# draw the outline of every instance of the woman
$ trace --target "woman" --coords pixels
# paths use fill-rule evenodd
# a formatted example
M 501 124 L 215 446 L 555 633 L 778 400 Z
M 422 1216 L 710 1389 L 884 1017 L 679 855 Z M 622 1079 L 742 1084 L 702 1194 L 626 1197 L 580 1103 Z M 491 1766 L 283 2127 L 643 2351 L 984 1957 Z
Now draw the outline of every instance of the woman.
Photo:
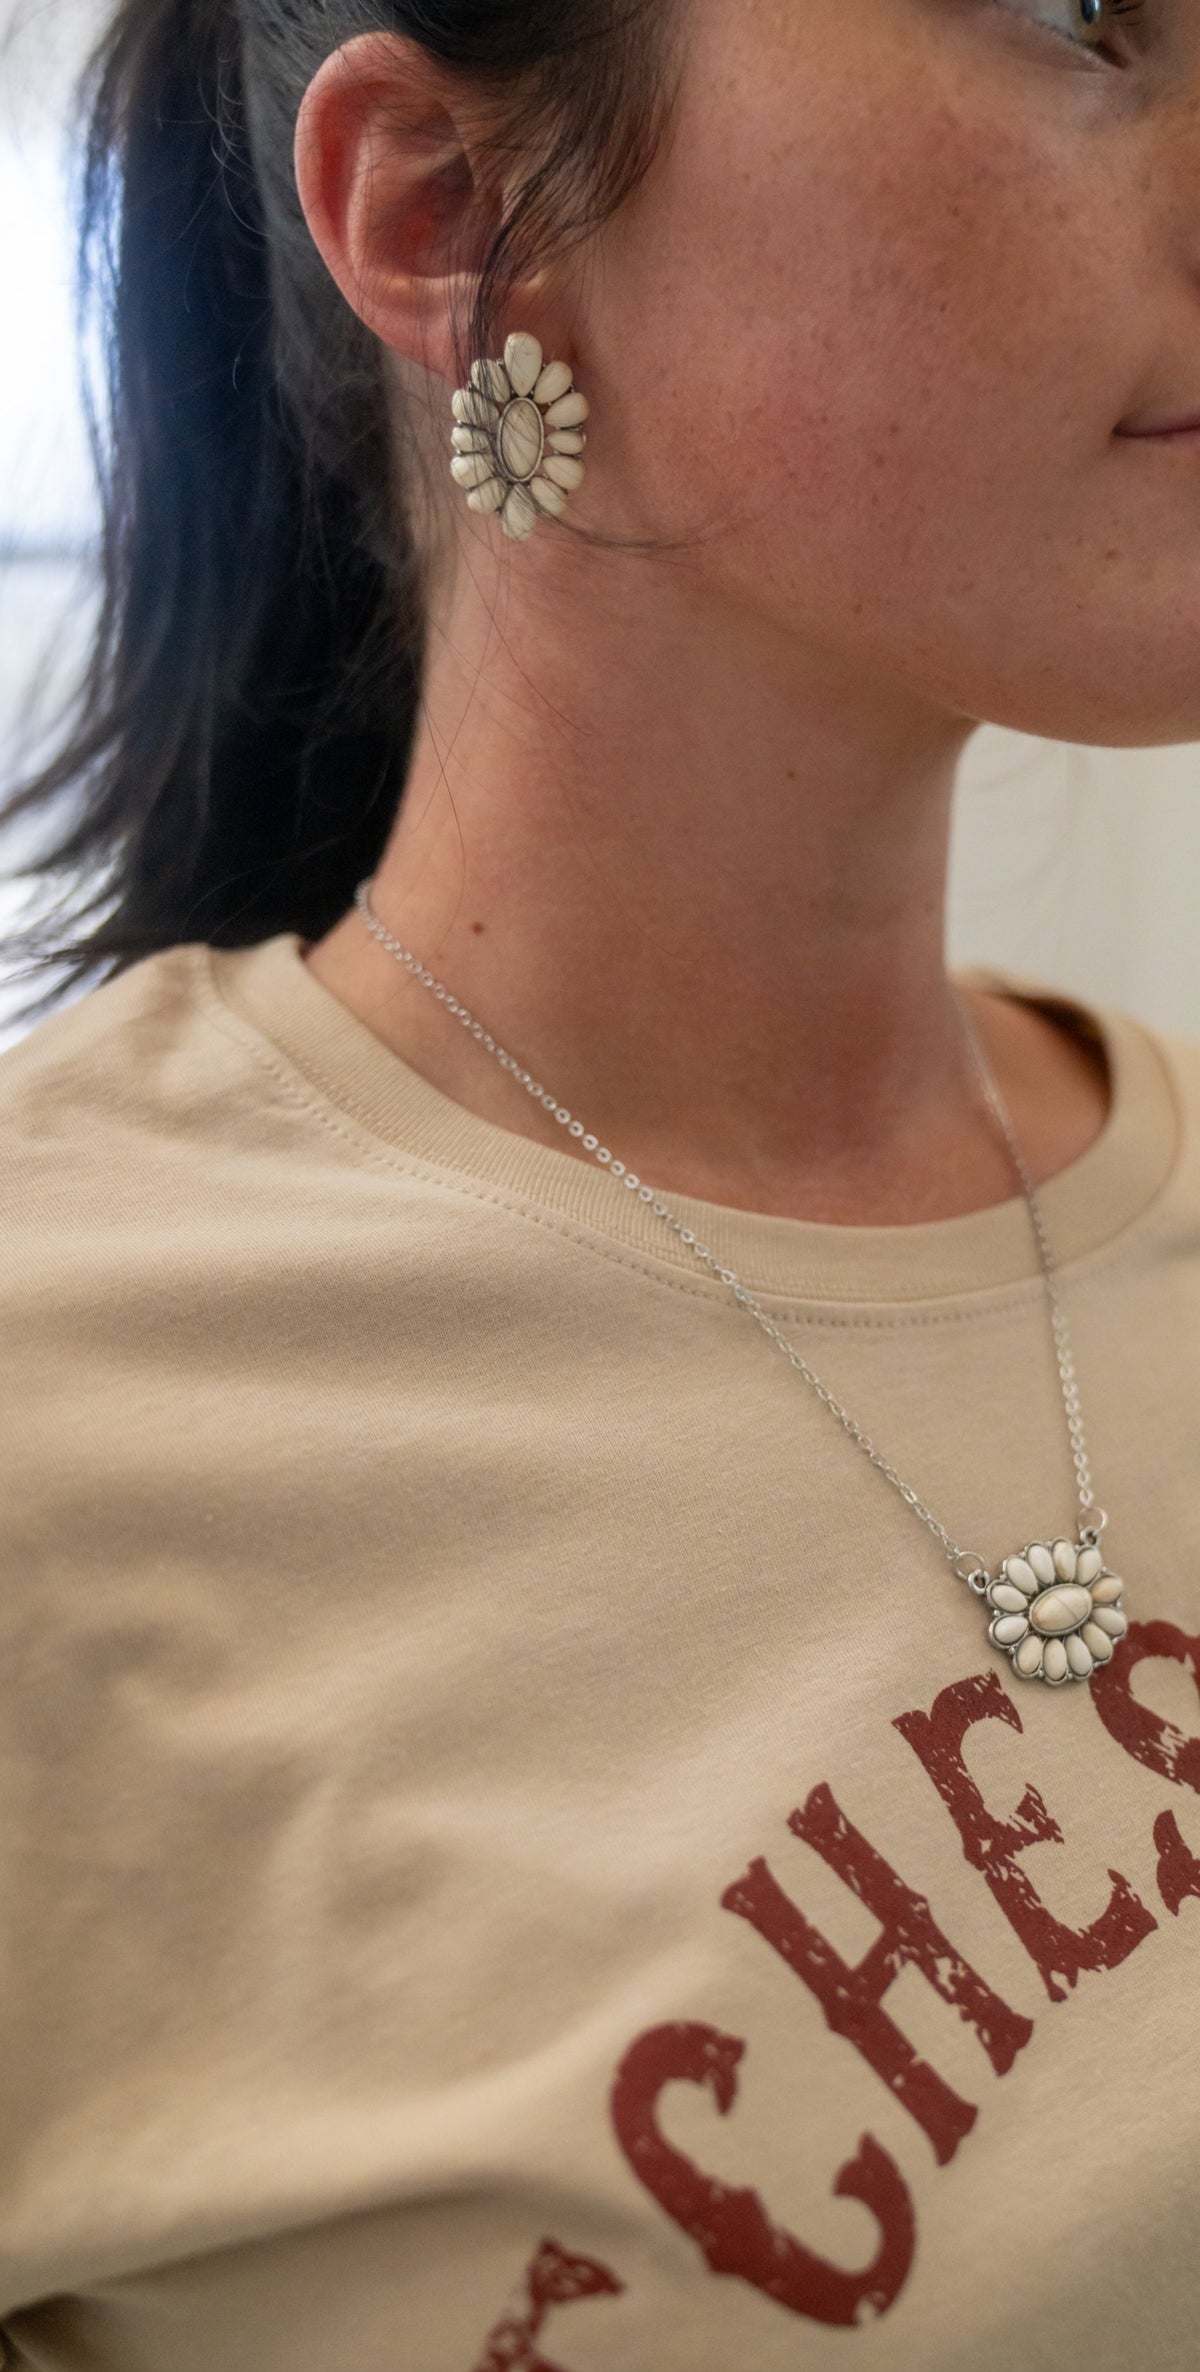
M 0 2316 L 12 2365 L 48 2372 L 704 2372 L 1191 2365 L 1197 2308 L 1200 1556 L 1200 1058 L 1195 1047 L 1010 975 L 945 969 L 946 845 L 956 764 L 980 721 L 1107 746 L 1200 739 L 1200 129 L 1200 23 L 1187 0 L 651 0 L 293 0 L 126 0 L 99 61 L 88 198 L 114 347 L 105 617 L 79 730 L 25 808 L 74 800 L 52 865 L 75 880 L 74 998 L 4 1056 L 6 1424 Z

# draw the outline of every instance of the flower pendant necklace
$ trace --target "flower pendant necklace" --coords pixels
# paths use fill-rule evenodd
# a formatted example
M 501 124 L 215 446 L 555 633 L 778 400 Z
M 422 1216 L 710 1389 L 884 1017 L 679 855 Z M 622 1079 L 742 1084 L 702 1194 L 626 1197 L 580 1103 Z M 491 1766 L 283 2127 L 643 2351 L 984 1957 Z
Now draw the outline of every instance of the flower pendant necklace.
M 424 985 L 581 1147 L 672 1228 L 681 1242 L 727 1286 L 927 1530 L 938 1540 L 955 1576 L 989 1607 L 988 1638 L 1022 1680 L 1039 1680 L 1052 1687 L 1089 1679 L 1094 1669 L 1107 1663 L 1129 1627 L 1121 1602 L 1124 1583 L 1104 1562 L 1100 1544 L 1108 1516 L 1095 1502 L 1070 1337 L 1056 1282 L 1056 1263 L 1045 1218 L 1009 1114 L 969 1013 L 957 996 L 956 1007 L 988 1106 L 1005 1142 L 1028 1207 L 1046 1292 L 1077 1489 L 1076 1537 L 1059 1536 L 1030 1543 L 1002 1558 L 993 1574 L 980 1557 L 963 1549 L 808 1365 L 730 1268 L 724 1268 L 649 1185 L 631 1172 L 505 1049 L 393 935 L 372 911 L 368 879 L 357 888 L 354 901 L 370 933 Z

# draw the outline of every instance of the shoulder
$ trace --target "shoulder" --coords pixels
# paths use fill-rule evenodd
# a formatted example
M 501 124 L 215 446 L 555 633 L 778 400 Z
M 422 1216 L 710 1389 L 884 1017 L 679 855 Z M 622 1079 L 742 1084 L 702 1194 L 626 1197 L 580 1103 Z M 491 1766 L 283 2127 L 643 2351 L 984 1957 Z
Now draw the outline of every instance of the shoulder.
M 1156 1024 L 1120 997 L 1103 994 L 1092 997 L 1009 967 L 981 965 L 956 967 L 956 978 L 993 996 L 1016 999 L 1048 1015 L 1090 1048 L 1098 1048 L 1108 1055 L 1110 1070 L 1118 1071 L 1123 1063 L 1145 1067 L 1148 1060 L 1158 1069 L 1182 1108 L 1194 1115 L 1200 1113 L 1200 1038 L 1183 1029 Z
M 0 1230 L 65 1232 L 77 1223 L 93 1230 L 153 1224 L 216 1207 L 220 1190 L 237 1180 L 249 1190 L 273 1154 L 283 1159 L 296 1127 L 305 1125 L 287 1063 L 229 1004 L 218 989 L 216 951 L 201 941 L 162 950 L 130 966 L 52 1014 L 0 1052 Z M 250 948 L 232 960 L 249 960 L 259 951 Z
M 221 1307 L 248 1315 L 273 1294 L 273 1322 L 304 1298 L 306 1275 L 340 1261 L 361 1267 L 386 1232 L 389 1278 L 441 1268 L 447 1235 L 437 1177 L 340 1110 L 222 985 L 223 978 L 271 961 L 271 940 L 228 954 L 196 941 L 153 954 L 82 995 L 0 1051 L 0 1332 L 11 1377 L 17 1356 L 43 1360 L 53 1378 L 78 1355 L 123 1359 L 137 1333 L 151 1348 L 192 1325 L 203 1334 Z
M 124 1144 L 169 1140 L 174 1129 L 195 1130 L 199 1107 L 230 1084 L 231 1041 L 215 1027 L 204 988 L 209 950 L 198 942 L 155 953 L 74 999 L 0 1051 L 0 1190 L 6 1203 L 32 1185 L 67 1177 L 66 1163 L 74 1158 L 103 1175 Z
M 161 1311 L 172 1302 L 183 1269 L 211 1265 L 226 1214 L 244 1205 L 280 1208 L 279 1169 L 269 1152 L 288 1122 L 267 1065 L 212 991 L 211 949 L 198 941 L 164 950 L 138 962 L 62 1007 L 0 1052 L 0 1314 L 10 1357 L 22 1342 L 64 1354 L 80 1343 L 104 1306 L 109 1340 L 118 1341 L 135 1308 Z
M 1164 1069 L 1175 1086 L 1181 1101 L 1194 1115 L 1200 1113 L 1200 1039 L 1188 1032 L 1162 1027 L 1121 1012 L 1118 1017 L 1126 1027 L 1134 1027 L 1155 1050 Z

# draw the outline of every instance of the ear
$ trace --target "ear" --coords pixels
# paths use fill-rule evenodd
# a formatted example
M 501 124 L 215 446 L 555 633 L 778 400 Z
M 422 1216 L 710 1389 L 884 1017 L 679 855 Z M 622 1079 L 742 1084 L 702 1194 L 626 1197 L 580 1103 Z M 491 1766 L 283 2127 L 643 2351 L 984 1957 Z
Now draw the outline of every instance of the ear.
M 483 156 L 483 115 L 470 116 L 461 80 L 456 81 L 413 40 L 381 32 L 356 37 L 326 59 L 304 96 L 296 128 L 295 167 L 300 198 L 309 229 L 328 269 L 352 308 L 387 347 L 449 380 L 454 374 L 452 320 L 469 302 L 473 284 L 502 217 L 502 192 L 488 176 Z

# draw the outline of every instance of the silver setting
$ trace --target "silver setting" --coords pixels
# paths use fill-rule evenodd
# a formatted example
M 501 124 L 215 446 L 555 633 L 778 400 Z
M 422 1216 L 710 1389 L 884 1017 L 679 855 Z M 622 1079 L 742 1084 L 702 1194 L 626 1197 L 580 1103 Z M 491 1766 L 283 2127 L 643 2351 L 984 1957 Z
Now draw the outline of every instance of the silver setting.
M 1104 1562 L 1096 1538 L 1081 1538 L 1072 1543 L 1064 1540 L 1031 1543 L 1004 1561 L 995 1576 L 988 1578 L 985 1595 L 993 1611 L 987 1632 L 991 1643 L 1008 1656 L 1018 1679 L 1039 1679 L 1053 1687 L 1091 1679 L 1094 1670 L 1108 1664 L 1129 1623 L 1121 1603 L 1124 1583 Z M 1046 1653 L 1056 1641 L 1062 1643 L 1063 1655 L 1054 1655 L 1047 1669 Z M 1038 1620 L 1038 1609 L 1053 1607 L 1054 1621 Z M 1055 1568 L 1051 1577 L 1044 1577 L 1047 1561 Z M 1091 1535 L 1098 1527 L 1083 1528 Z
M 582 456 L 588 440 L 583 425 L 591 410 L 587 398 L 574 387 L 572 368 L 560 360 L 546 360 L 539 340 L 529 331 L 516 331 L 507 337 L 503 358 L 481 357 L 471 365 L 468 384 L 453 393 L 450 472 L 471 510 L 486 516 L 496 515 L 507 538 L 525 541 L 544 518 L 560 518 L 586 476 Z

